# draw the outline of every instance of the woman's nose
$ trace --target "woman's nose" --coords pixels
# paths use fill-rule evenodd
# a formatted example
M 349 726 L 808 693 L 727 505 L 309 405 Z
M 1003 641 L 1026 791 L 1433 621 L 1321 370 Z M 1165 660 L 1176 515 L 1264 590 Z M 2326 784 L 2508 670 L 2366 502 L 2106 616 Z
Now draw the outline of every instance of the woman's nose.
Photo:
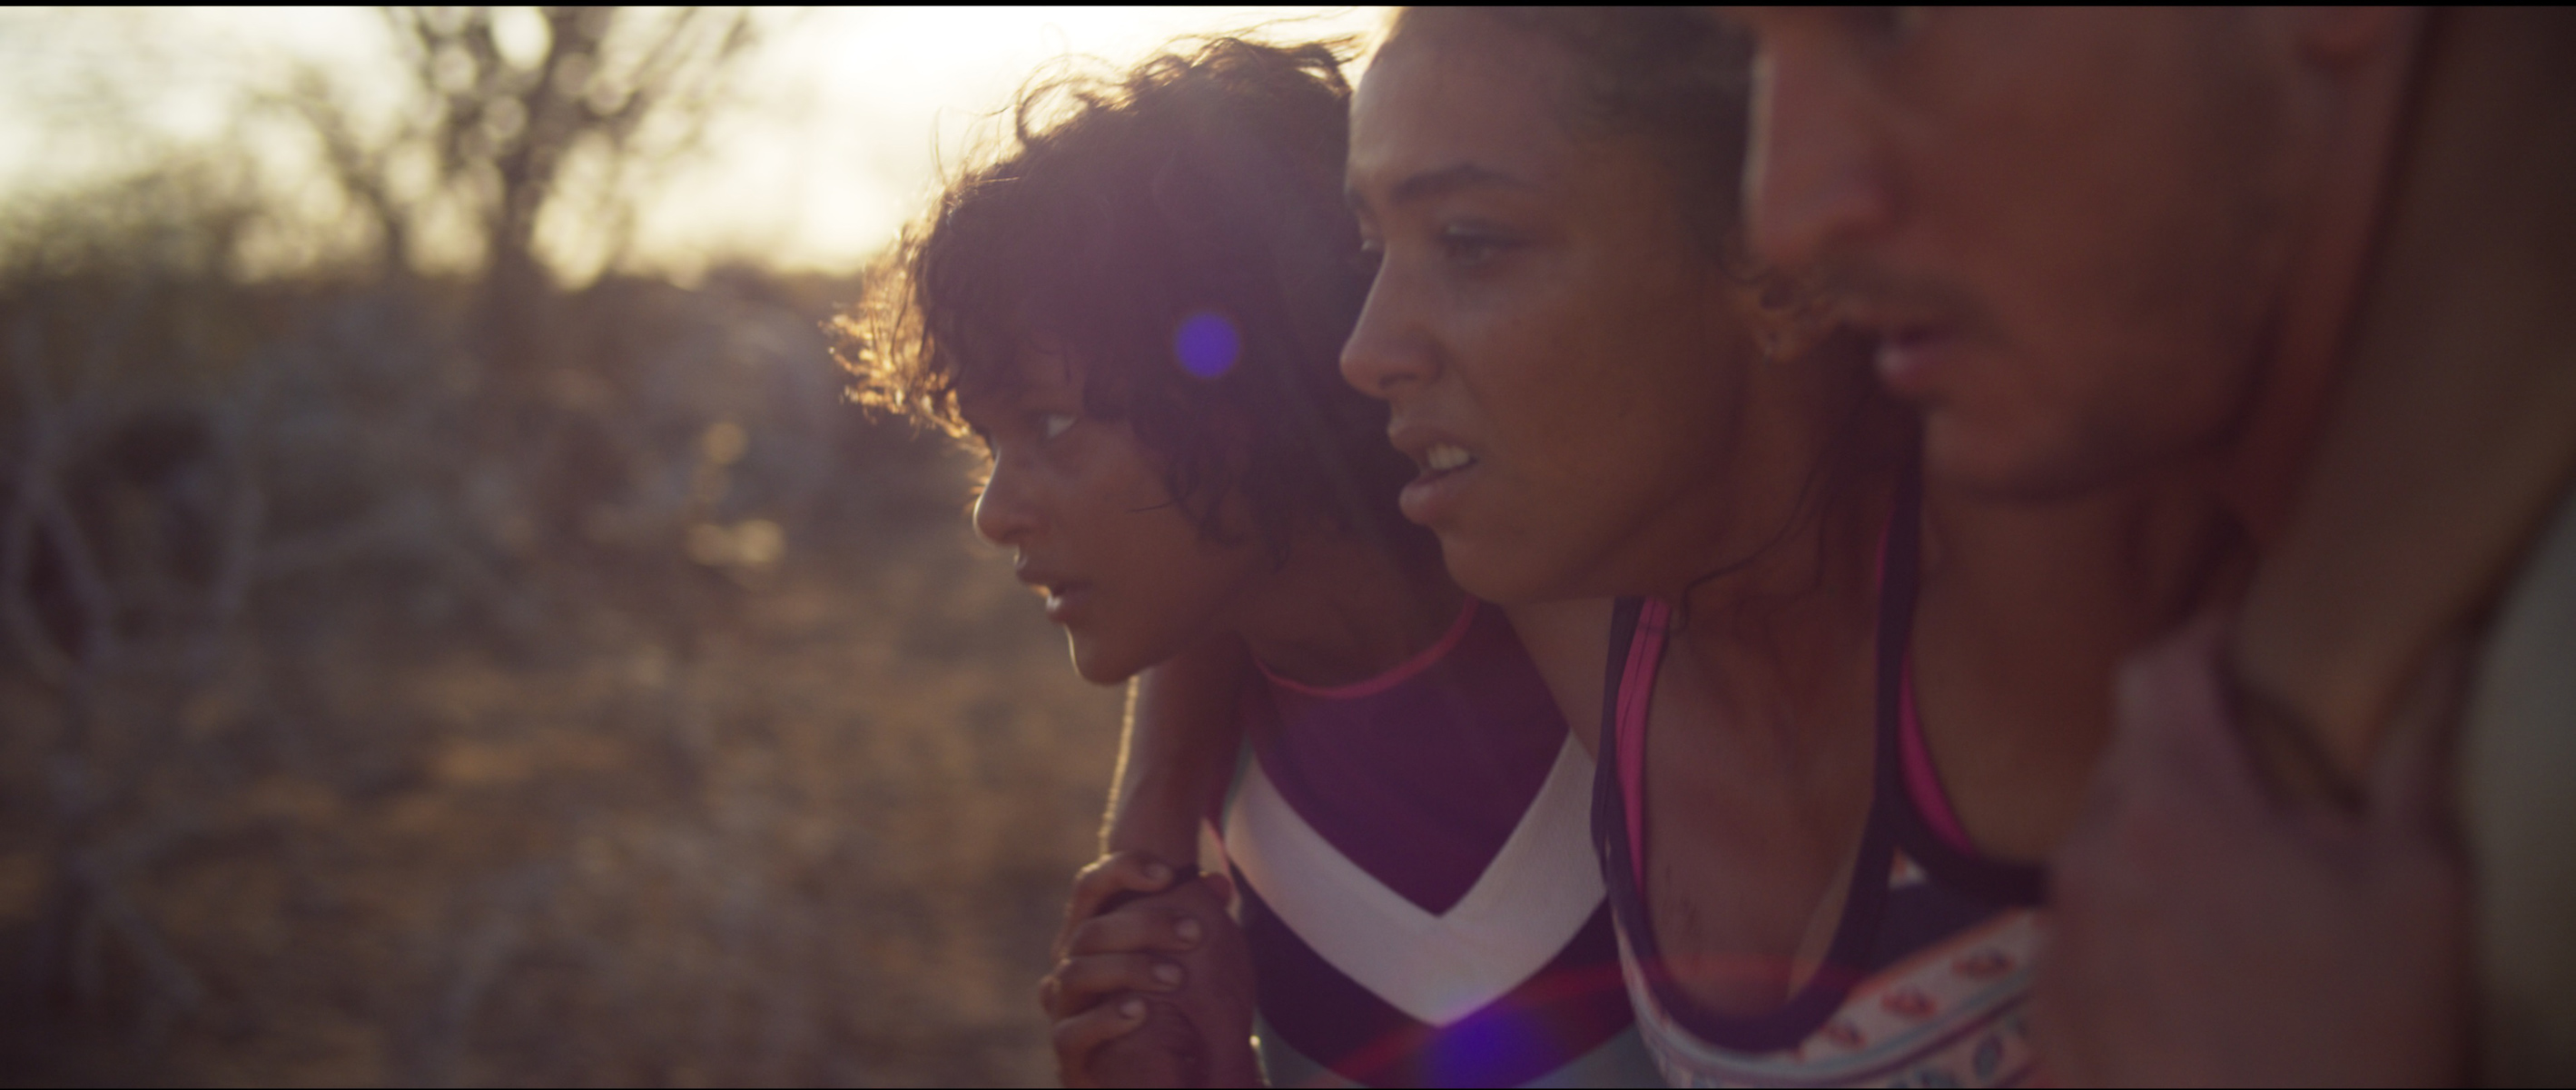
M 1382 270 L 1370 291 L 1359 318 L 1341 353 L 1340 367 L 1345 380 L 1364 395 L 1390 400 L 1409 386 L 1426 385 L 1436 377 L 1438 365 L 1420 332 L 1407 294 L 1400 281 Z

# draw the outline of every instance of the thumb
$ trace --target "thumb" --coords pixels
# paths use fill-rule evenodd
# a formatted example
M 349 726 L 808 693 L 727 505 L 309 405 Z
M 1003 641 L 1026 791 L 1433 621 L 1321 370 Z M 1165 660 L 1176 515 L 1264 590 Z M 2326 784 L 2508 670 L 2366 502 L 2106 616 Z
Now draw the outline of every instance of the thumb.
M 1201 875 L 1200 880 L 1207 884 L 1220 902 L 1231 905 L 1234 898 L 1234 883 L 1228 875 L 1222 872 L 1210 872 Z

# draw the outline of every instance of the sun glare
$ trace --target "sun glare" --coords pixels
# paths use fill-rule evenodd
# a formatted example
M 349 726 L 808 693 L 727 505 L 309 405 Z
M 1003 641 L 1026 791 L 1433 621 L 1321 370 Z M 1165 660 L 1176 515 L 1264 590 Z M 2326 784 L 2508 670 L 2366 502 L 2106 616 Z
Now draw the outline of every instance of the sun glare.
M 712 253 L 727 240 L 752 241 L 770 260 L 824 268 L 847 267 L 880 247 L 933 189 L 940 173 L 984 138 L 1015 89 L 1045 64 L 1075 56 L 1123 66 L 1179 35 L 1256 30 L 1279 39 L 1366 36 L 1383 20 L 1378 9 L 1281 7 L 843 8 L 817 14 L 781 43 L 777 78 L 758 91 L 772 96 L 766 108 L 750 111 L 741 139 L 721 142 L 710 168 L 676 183 L 661 220 L 648 226 L 647 244 L 675 255 Z M 746 191 L 776 194 L 772 200 L 744 201 Z
M 765 14 L 767 33 L 697 158 L 641 185 L 632 257 L 687 281 L 710 263 L 749 259 L 772 267 L 846 271 L 865 263 L 934 189 L 940 171 L 973 148 L 1021 83 L 1048 64 L 1074 56 L 1124 66 L 1177 36 L 1251 31 L 1276 40 L 1367 37 L 1384 20 L 1381 8 L 1171 7 L 837 8 Z M 149 12 L 18 11 L 1 18 L 0 193 L 73 190 L 177 149 L 241 141 L 286 191 L 324 188 L 322 163 L 299 139 L 235 124 L 281 88 L 282 74 L 305 66 L 330 74 L 344 102 L 361 115 L 396 108 L 402 86 L 390 40 L 375 17 L 359 9 L 242 9 Z M 543 27 L 531 18 L 495 20 L 503 51 L 542 49 Z

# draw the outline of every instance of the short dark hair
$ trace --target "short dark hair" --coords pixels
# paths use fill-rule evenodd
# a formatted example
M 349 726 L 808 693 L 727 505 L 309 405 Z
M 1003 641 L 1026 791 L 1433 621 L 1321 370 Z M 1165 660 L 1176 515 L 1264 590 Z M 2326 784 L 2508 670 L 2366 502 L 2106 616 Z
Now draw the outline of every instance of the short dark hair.
M 1032 350 L 1063 351 L 1081 370 L 1085 412 L 1130 422 L 1141 442 L 1163 459 L 1169 492 L 1208 537 L 1221 540 L 1220 503 L 1234 493 L 1277 558 L 1299 526 L 1315 521 L 1370 532 L 1403 527 L 1394 495 L 1414 468 L 1386 442 L 1387 407 L 1342 382 L 1337 361 L 1369 287 L 1341 190 L 1349 95 L 1335 44 L 1272 45 L 1220 36 L 1177 47 L 1116 77 L 1058 75 L 1022 89 L 1002 153 L 966 171 L 903 237 L 858 304 L 836 321 L 837 355 L 853 375 L 856 400 L 964 436 L 958 397 L 1014 395 L 1020 357 Z M 1208 337 L 1213 355 L 1180 341 Z

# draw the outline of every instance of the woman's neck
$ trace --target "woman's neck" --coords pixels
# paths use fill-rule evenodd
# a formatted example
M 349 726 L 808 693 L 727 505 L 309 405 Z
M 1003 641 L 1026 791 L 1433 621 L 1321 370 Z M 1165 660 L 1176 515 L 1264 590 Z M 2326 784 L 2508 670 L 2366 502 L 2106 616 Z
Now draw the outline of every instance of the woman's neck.
M 1730 475 L 1727 534 L 1709 539 L 1699 567 L 1676 592 L 1684 625 L 1675 643 L 1730 674 L 1761 670 L 1756 686 L 1788 695 L 1840 687 L 1854 646 L 1866 646 L 1876 625 L 1878 552 L 1913 431 L 1904 410 L 1869 387 L 1865 370 L 1840 381 L 1826 379 L 1781 392 L 1782 410 L 1747 431 L 1743 472 Z M 1825 371 L 1828 361 L 1801 361 Z
M 1349 685 L 1380 675 L 1434 644 L 1451 629 L 1464 605 L 1464 593 L 1449 580 L 1435 551 L 1415 558 L 1376 545 L 1358 535 L 1317 531 L 1299 535 L 1290 545 L 1286 563 L 1252 590 L 1236 615 L 1235 629 L 1264 668 L 1283 678 L 1318 687 Z
M 1696 660 L 1744 704 L 1776 712 L 1848 689 L 1852 665 L 1866 661 L 1855 653 L 1872 645 L 1879 602 L 1876 551 L 1892 500 L 1892 480 L 1874 474 L 1824 509 L 1799 510 L 1759 552 L 1691 587 L 1681 598 L 1680 625 L 1672 645 Z

